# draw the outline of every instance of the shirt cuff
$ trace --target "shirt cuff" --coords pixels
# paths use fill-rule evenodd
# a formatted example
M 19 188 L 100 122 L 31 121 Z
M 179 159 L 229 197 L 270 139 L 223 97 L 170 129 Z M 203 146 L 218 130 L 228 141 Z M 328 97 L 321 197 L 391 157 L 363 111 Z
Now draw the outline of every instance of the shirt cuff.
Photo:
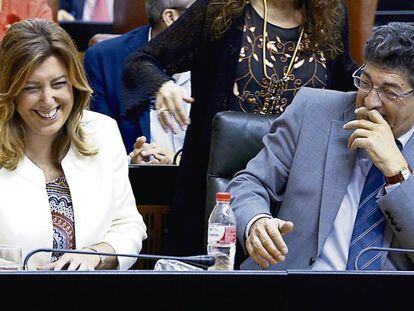
M 384 187 L 385 193 L 386 194 L 390 193 L 392 191 L 400 185 L 402 183 L 398 182 L 400 183 L 390 184 L 392 185 L 387 185 Z

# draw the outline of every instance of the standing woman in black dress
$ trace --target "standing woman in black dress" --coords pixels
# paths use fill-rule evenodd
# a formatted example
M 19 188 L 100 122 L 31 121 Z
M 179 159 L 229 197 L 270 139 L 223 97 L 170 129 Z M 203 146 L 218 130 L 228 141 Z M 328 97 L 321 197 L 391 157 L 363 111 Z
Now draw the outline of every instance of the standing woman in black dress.
M 154 39 L 144 48 L 133 53 L 125 65 L 122 86 L 122 99 L 127 113 L 133 118 L 136 111 L 147 108 L 149 102 L 154 101 L 161 122 L 166 130 L 175 130 L 173 118 L 183 127 L 188 126 L 187 134 L 185 139 L 175 197 L 171 210 L 167 251 L 179 255 L 205 253 L 204 239 L 205 235 L 204 221 L 206 181 L 212 120 L 217 111 L 229 110 L 281 115 L 302 86 L 343 90 L 353 89 L 351 74 L 355 67 L 348 54 L 348 29 L 346 8 L 341 0 L 197 0 L 176 23 Z M 173 74 L 189 70 L 192 74 L 192 98 L 171 79 Z M 192 104 L 189 120 L 180 105 L 183 100 Z

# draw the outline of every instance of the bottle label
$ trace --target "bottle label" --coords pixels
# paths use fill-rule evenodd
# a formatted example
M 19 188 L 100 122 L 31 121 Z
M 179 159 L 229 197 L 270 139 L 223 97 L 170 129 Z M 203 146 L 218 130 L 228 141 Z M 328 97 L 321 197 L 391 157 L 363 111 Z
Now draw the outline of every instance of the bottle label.
M 214 224 L 209 225 L 208 236 L 208 243 L 228 244 L 232 243 L 236 243 L 236 227 L 234 226 L 226 226 Z

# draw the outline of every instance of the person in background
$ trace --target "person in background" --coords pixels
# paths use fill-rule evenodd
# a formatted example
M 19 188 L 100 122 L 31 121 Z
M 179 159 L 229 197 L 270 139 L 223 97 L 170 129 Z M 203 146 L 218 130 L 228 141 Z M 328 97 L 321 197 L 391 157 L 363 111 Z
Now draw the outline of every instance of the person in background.
M 97 22 L 112 22 L 114 13 L 114 0 L 59 0 L 58 21 L 72 21 L 77 20 Z
M 117 121 L 127 150 L 130 154 L 132 163 L 154 163 L 171 164 L 175 153 L 181 149 L 186 131 L 180 131 L 176 134 L 165 132 L 159 122 L 155 110 L 147 107 L 132 116 L 126 117 L 120 100 L 120 86 L 124 61 L 130 53 L 144 46 L 149 41 L 175 22 L 188 6 L 192 4 L 194 0 L 147 0 L 145 4 L 149 25 L 137 28 L 119 37 L 101 42 L 93 46 L 86 51 L 84 59 L 84 65 L 88 79 L 94 92 L 91 105 L 92 110 L 109 115 Z M 190 92 L 190 72 L 185 72 L 174 77 L 178 85 Z M 186 103 L 182 104 L 188 116 L 190 107 Z
M 33 249 L 44 248 L 90 250 L 98 252 L 137 254 L 141 250 L 142 240 L 146 238 L 146 226 L 136 208 L 135 201 L 128 177 L 128 166 L 126 152 L 116 122 L 105 115 L 87 111 L 92 91 L 89 86 L 77 51 L 69 35 L 55 23 L 46 20 L 32 19 L 13 24 L 7 32 L 0 46 L 0 158 L 0 244 L 13 245 L 22 248 L 24 255 Z M 34 256 L 30 263 L 34 268 L 59 270 L 128 269 L 134 263 L 135 259 L 71 254 L 52 254 L 42 253 Z
M 0 41 L 1 41 L 5 33 L 10 26 L 14 23 L 22 20 L 36 17 L 45 19 L 52 20 L 52 10 L 48 5 L 47 0 L 29 0 L 25 1 L 19 0 L 0 0 Z
M 255 158 L 249 162 L 246 169 L 236 174 L 227 189 L 233 197 L 232 205 L 237 219 L 237 235 L 250 257 L 241 267 L 247 269 L 265 268 L 279 270 L 414 270 L 414 258 L 411 254 L 383 251 L 369 251 L 359 256 L 360 252 L 372 247 L 414 248 L 414 181 L 411 168 L 414 164 L 414 25 L 410 23 L 391 23 L 376 28 L 364 48 L 365 64 L 354 73 L 354 82 L 358 90 L 357 94 L 311 89 L 307 88 L 300 91 L 289 108 L 274 124 L 274 131 L 263 138 L 264 147 Z M 272 215 L 270 211 L 281 200 L 281 207 Z
M 197 0 L 177 22 L 142 49 L 132 54 L 126 62 L 122 86 L 122 101 L 128 114 L 148 104 L 148 98 L 156 96 L 156 106 L 161 123 L 166 130 L 172 128 L 176 132 L 177 128 L 172 121 L 174 117 L 182 127 L 188 127 L 183 149 L 175 197 L 169 216 L 170 221 L 169 234 L 173 248 L 172 253 L 179 255 L 199 254 L 205 251 L 204 239 L 206 175 L 208 164 L 212 120 L 218 111 L 232 110 L 256 113 L 281 115 L 302 86 L 343 90 L 354 89 L 351 74 L 355 67 L 348 54 L 348 30 L 346 9 L 341 0 Z M 171 75 L 188 70 L 192 73 L 192 98 L 172 80 Z M 192 103 L 190 123 L 181 106 L 182 100 Z

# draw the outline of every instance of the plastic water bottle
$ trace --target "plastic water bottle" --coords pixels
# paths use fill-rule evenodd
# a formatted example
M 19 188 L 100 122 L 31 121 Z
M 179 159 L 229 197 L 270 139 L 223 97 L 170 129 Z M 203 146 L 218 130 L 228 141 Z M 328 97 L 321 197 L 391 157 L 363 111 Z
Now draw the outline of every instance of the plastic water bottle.
M 230 194 L 225 192 L 220 192 L 216 194 L 216 204 L 209 218 L 208 225 L 208 243 L 207 250 L 208 254 L 214 256 L 216 260 L 216 264 L 208 269 L 210 270 L 234 270 L 234 262 L 236 246 L 236 218 L 230 206 Z

